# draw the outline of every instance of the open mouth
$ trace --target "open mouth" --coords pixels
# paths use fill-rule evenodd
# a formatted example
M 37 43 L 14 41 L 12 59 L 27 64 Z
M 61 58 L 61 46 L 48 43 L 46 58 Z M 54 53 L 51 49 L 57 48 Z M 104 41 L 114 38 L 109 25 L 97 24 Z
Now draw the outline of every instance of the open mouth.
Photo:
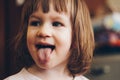
M 35 46 L 37 49 L 37 54 L 38 58 L 40 61 L 40 63 L 44 64 L 48 62 L 49 62 L 49 61 L 51 58 L 53 52 L 55 48 L 55 46 L 50 44 L 36 44 Z
M 37 49 L 46 48 L 51 48 L 52 52 L 55 48 L 55 46 L 53 45 L 47 45 L 37 44 L 36 47 Z

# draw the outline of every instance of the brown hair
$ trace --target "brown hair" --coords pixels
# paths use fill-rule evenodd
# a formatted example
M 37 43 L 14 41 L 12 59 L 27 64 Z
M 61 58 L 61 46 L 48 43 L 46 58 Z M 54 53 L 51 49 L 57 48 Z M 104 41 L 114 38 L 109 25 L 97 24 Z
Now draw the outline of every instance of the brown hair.
M 21 61 L 24 66 L 29 67 L 33 64 L 34 64 L 34 62 L 32 58 L 29 53 L 26 42 L 26 38 L 28 23 L 29 16 L 38 9 L 39 6 L 38 5 L 42 6 L 42 9 L 44 13 L 50 12 L 49 11 L 49 5 L 51 2 L 54 8 L 57 12 L 68 12 L 68 4 L 70 4 L 69 9 L 70 9 L 69 11 L 71 16 L 72 32 L 72 38 L 71 53 L 68 64 L 68 66 L 67 66 L 72 75 L 78 74 L 82 74 L 86 72 L 89 69 L 91 62 L 93 54 L 94 44 L 94 39 L 93 32 L 90 19 L 89 12 L 85 3 L 84 0 L 26 0 L 24 5 L 23 7 L 22 16 L 22 20 L 20 30 L 17 36 L 16 37 L 16 49 L 18 53 L 18 57 L 22 59 L 19 59 L 24 61 Z

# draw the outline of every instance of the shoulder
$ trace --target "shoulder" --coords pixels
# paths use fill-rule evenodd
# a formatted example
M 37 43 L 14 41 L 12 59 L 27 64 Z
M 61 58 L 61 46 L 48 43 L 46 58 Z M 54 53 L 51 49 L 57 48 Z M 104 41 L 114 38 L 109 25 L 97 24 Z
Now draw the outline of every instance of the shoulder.
M 21 71 L 14 75 L 10 76 L 3 80 L 42 80 L 40 79 L 27 71 L 24 67 Z
M 81 76 L 75 76 L 75 80 L 90 80 L 84 76 L 80 75 Z
M 23 70 L 21 70 L 21 71 L 17 73 L 6 78 L 3 80 L 13 80 L 17 79 L 18 80 L 23 80 L 19 78 L 23 78 L 21 77 L 22 75 Z
M 24 68 L 19 72 L 6 78 L 3 80 L 24 80 L 23 77 L 23 76 L 26 72 L 26 69 Z

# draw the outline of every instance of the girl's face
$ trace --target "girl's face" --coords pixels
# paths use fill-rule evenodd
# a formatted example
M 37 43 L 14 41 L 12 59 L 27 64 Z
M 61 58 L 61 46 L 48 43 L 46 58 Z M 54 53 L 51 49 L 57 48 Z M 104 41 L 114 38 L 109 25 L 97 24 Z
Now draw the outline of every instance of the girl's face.
M 28 29 L 27 36 L 27 43 L 28 49 L 30 53 L 30 54 L 38 67 L 44 69 L 48 69 L 59 66 L 66 66 L 70 53 L 71 42 L 72 36 L 72 31 L 71 26 L 70 15 L 66 13 L 60 13 L 56 12 L 53 8 L 53 6 L 50 6 L 50 9 L 48 13 L 43 13 L 41 7 L 29 17 Z

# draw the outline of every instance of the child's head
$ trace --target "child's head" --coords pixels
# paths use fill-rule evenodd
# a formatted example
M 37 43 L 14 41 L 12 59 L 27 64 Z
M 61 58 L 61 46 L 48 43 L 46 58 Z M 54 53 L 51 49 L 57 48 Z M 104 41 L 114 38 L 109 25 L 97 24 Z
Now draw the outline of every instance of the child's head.
M 16 38 L 17 42 L 16 46 L 18 51 L 18 56 L 22 58 L 24 66 L 29 67 L 35 63 L 29 52 L 31 52 L 29 48 L 28 36 L 29 32 L 28 26 L 32 24 L 33 25 L 38 25 L 34 22 L 29 24 L 29 20 L 32 14 L 38 11 L 39 8 L 41 8 L 41 11 L 46 14 L 47 13 L 49 13 L 50 9 L 50 5 L 52 5 L 55 12 L 60 13 L 65 13 L 70 15 L 70 23 L 72 32 L 71 34 L 72 40 L 71 38 L 70 50 L 69 48 L 70 53 L 68 62 L 67 67 L 71 73 L 71 74 L 75 75 L 76 74 L 82 74 L 86 72 L 89 68 L 92 58 L 93 55 L 94 41 L 93 33 L 90 18 L 89 13 L 85 3 L 84 4 L 84 0 L 26 0 L 23 9 L 22 16 L 22 20 L 20 30 Z M 56 26 L 62 25 L 55 22 L 56 23 L 52 25 L 58 25 Z M 40 47 L 39 45 L 35 45 L 36 47 Z M 42 37 L 40 34 L 39 37 Z M 65 22 L 66 21 L 62 22 L 65 23 Z M 36 42 L 39 43 L 39 42 L 40 41 Z M 42 19 L 44 19 L 43 17 Z M 59 30 L 61 30 L 60 28 Z M 43 21 L 44 23 L 44 20 Z

